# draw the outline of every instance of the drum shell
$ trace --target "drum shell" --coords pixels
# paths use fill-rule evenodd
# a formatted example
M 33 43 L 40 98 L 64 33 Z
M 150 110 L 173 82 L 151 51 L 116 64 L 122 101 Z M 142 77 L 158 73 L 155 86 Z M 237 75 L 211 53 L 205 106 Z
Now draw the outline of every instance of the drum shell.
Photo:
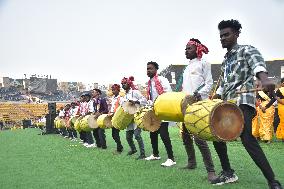
M 186 95 L 185 93 L 181 92 L 168 92 L 162 94 L 157 97 L 154 103 L 154 111 L 157 117 L 161 120 L 169 121 L 182 122 L 184 121 L 184 117 L 182 111 L 182 107 L 181 109 L 182 102 Z
M 95 119 L 94 116 L 95 115 L 87 115 L 83 117 L 80 121 L 80 127 L 82 131 L 86 131 L 87 132 L 91 131 L 95 128 L 97 128 L 97 124 Z
M 242 112 L 237 105 L 229 102 L 225 102 L 215 99 L 217 100 L 204 100 L 193 104 L 188 106 L 185 113 L 184 122 L 187 129 L 193 134 L 204 140 L 217 141 L 232 141 L 239 137 L 243 129 L 244 121 Z
M 78 117 L 75 122 L 74 125 L 74 129 L 79 132 L 83 131 L 82 130 L 80 125 L 81 123 L 81 119 L 84 117 Z
M 112 126 L 111 119 L 112 121 L 112 115 L 107 114 L 103 114 L 99 116 L 97 120 L 98 127 L 99 127 L 103 129 L 111 128 Z
M 119 106 L 113 116 L 111 121 L 114 128 L 115 127 L 117 129 L 122 130 L 126 128 L 127 128 L 127 126 L 133 122 L 134 116 L 135 115 L 127 113 L 123 110 L 122 106 Z
M 157 116 L 155 114 L 152 107 L 143 107 L 135 114 L 134 115 L 134 123 L 140 128 L 147 131 L 153 132 L 157 131 L 160 127 L 161 126 L 161 122 Z
M 55 122 L 56 128 L 61 129 L 66 127 L 66 123 L 64 119 L 62 118 L 58 118 Z

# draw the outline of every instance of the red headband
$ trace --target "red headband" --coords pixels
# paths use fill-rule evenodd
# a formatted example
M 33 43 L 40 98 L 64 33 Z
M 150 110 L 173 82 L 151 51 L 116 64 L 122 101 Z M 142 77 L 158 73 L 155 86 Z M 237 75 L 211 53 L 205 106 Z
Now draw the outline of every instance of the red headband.
M 124 77 L 121 81 L 122 84 L 127 83 L 133 90 L 137 88 L 134 86 L 133 80 L 134 82 L 134 78 L 135 77 L 131 76 L 128 78 Z
M 201 59 L 204 52 L 206 55 L 209 51 L 208 48 L 204 45 L 196 42 L 196 41 L 191 40 L 186 44 L 189 45 L 195 45 L 197 49 L 196 48 L 197 58 Z

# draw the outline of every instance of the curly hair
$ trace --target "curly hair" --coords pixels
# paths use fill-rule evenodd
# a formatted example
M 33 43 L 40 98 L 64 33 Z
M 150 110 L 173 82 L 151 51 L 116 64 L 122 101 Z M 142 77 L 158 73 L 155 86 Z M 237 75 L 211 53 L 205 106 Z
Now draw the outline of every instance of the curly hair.
M 194 41 L 200 44 L 202 44 L 200 41 L 200 40 L 193 38 L 191 38 L 190 41 Z
M 241 33 L 241 29 L 242 27 L 238 20 L 236 20 L 230 19 L 232 20 L 222 20 L 218 25 L 218 29 L 220 30 L 226 28 L 231 28 L 235 31 L 239 33 Z
M 158 63 L 151 61 L 146 64 L 148 65 L 152 64 L 158 71 L 159 67 Z

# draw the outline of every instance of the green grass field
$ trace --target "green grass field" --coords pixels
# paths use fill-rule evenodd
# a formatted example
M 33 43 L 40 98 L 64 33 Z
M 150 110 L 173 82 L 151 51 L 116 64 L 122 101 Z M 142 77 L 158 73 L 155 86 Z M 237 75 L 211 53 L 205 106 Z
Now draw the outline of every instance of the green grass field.
M 113 155 L 112 153 L 115 149 L 115 144 L 111 137 L 111 130 L 106 130 L 108 150 L 101 150 L 96 148 L 88 149 L 84 147 L 77 142 L 73 142 L 58 135 L 38 135 L 40 130 L 31 128 L 23 130 L 5 131 L 0 131 L 0 188 L 4 189 L 25 188 L 29 189 L 58 188 L 98 188 L 102 189 L 107 188 L 120 188 L 124 189 L 133 188 L 178 188 L 182 189 L 191 188 L 224 188 L 228 189 L 241 188 L 257 189 L 262 188 L 268 188 L 267 184 L 261 172 L 255 165 L 246 152 L 240 142 L 231 142 L 228 146 L 231 163 L 239 178 L 237 183 L 220 186 L 211 186 L 206 179 L 207 174 L 204 167 L 199 150 L 196 148 L 196 152 L 198 165 L 197 169 L 191 171 L 178 169 L 186 164 L 186 154 L 177 128 L 170 128 L 170 133 L 177 165 L 170 168 L 164 168 L 159 165 L 166 160 L 166 152 L 160 139 L 159 144 L 160 154 L 163 160 L 150 162 L 143 160 L 135 160 L 138 154 L 131 157 L 127 156 L 128 146 L 125 139 L 125 131 L 121 131 L 121 136 L 124 146 L 124 152 L 120 155 Z M 275 142 L 271 144 L 261 144 L 280 182 L 284 185 L 284 143 L 280 142 Z M 144 132 L 143 137 L 146 149 L 146 154 L 150 155 L 152 151 L 148 132 Z M 220 164 L 211 142 L 209 142 L 217 173 L 220 171 Z

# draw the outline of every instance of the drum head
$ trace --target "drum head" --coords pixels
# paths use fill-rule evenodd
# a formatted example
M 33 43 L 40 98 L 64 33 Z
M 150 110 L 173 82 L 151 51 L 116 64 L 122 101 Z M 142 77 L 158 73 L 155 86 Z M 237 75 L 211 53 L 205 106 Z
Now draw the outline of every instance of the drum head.
M 145 115 L 144 115 L 142 123 L 144 127 L 143 128 L 148 131 L 153 132 L 157 131 L 160 127 L 161 126 L 161 122 L 160 120 L 155 114 L 153 110 L 148 111 Z
M 124 102 L 123 104 L 122 102 L 122 107 L 124 111 L 128 113 L 133 115 L 134 114 L 138 111 L 140 106 L 139 104 L 135 104 L 128 102 Z
M 229 102 L 222 102 L 214 107 L 211 112 L 210 117 L 210 127 L 212 131 L 213 135 L 215 135 L 219 141 L 230 141 L 234 140 L 238 138 L 242 132 L 244 125 L 244 119 L 242 111 L 241 111 L 237 105 Z
M 95 119 L 95 115 L 89 115 L 88 119 L 87 117 L 88 122 L 88 126 L 93 129 L 94 129 L 98 128 L 97 119 Z
M 112 115 L 107 115 L 104 120 L 104 124 L 106 128 L 111 128 L 112 126 L 112 121 L 111 123 L 112 117 Z

